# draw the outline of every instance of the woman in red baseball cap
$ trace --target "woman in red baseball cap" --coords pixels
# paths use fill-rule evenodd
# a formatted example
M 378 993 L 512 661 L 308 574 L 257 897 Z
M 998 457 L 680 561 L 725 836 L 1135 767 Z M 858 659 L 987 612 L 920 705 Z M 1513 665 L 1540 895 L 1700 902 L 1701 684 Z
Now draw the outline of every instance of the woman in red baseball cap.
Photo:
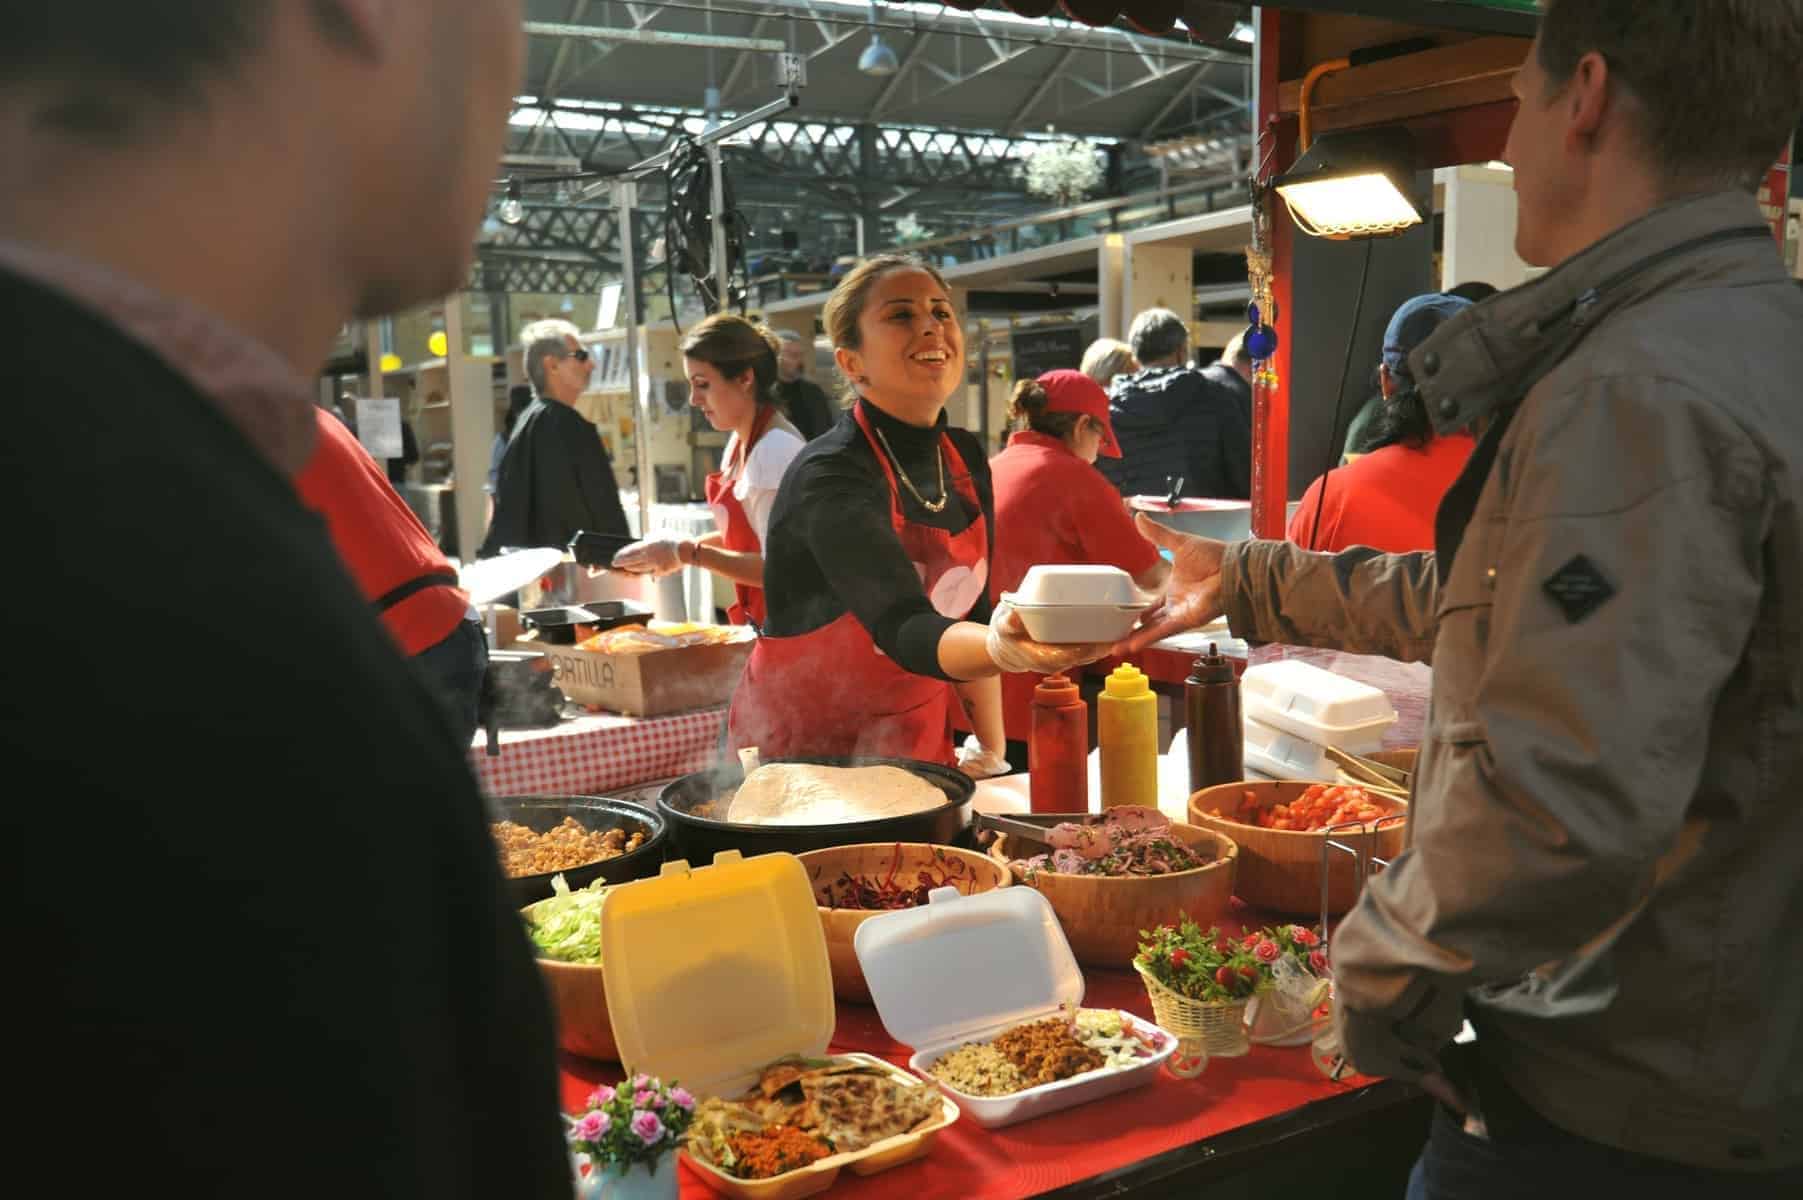
M 1109 401 L 1102 387 L 1081 371 L 1060 369 L 1017 383 L 1009 413 L 1016 429 L 1004 450 L 990 462 L 995 497 L 996 539 L 989 589 L 992 604 L 1004 592 L 1016 589 L 1031 566 L 1043 564 L 1106 564 L 1126 570 L 1143 590 L 1162 591 L 1170 570 L 1154 546 L 1138 533 L 1117 489 L 1093 466 L 1099 454 L 1117 459 L 1121 455 L 1109 418 Z M 1028 673 L 1002 675 L 1004 723 L 1011 763 L 1024 770 L 1032 694 L 1041 677 Z

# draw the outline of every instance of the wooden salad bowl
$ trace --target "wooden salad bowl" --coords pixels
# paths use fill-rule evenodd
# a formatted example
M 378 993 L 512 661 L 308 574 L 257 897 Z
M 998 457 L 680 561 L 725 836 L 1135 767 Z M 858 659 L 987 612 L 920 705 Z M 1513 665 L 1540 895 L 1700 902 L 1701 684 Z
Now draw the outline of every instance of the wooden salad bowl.
M 1042 869 L 1021 882 L 1044 895 L 1059 919 L 1076 959 L 1083 965 L 1116 969 L 1128 969 L 1138 952 L 1142 931 L 1179 922 L 1185 915 L 1204 928 L 1216 924 L 1231 903 L 1241 849 L 1231 837 L 1215 830 L 1177 822 L 1170 825 L 1171 837 L 1212 856 L 1213 861 L 1201 867 L 1165 875 L 1114 877 L 1062 874 Z M 990 852 L 1000 862 L 1042 853 L 1044 845 L 1027 843 L 1011 833 L 999 835 Z
M 807 872 L 817 900 L 844 874 L 887 881 L 893 873 L 894 882 L 916 884 L 921 871 L 928 871 L 934 880 L 949 876 L 949 884 L 967 896 L 1008 886 L 1012 879 L 1004 863 L 1000 865 L 979 853 L 948 846 L 914 843 L 883 842 L 824 848 L 797 855 Z M 830 908 L 821 903 L 818 908 L 827 944 L 835 995 L 841 1000 L 869 1004 L 872 998 L 852 944 L 862 922 L 889 909 Z
M 1322 858 L 1325 832 L 1274 830 L 1213 815 L 1215 810 L 1236 811 L 1243 793 L 1251 791 L 1262 810 L 1298 799 L 1312 782 L 1246 780 L 1209 787 L 1193 794 L 1188 805 L 1191 822 L 1235 839 L 1242 849 L 1236 894 L 1249 906 L 1297 916 L 1320 914 L 1322 904 Z M 1333 850 L 1328 865 L 1328 913 L 1336 916 L 1349 910 L 1357 900 L 1361 879 L 1352 855 Z M 1357 849 L 1361 855 L 1393 861 L 1406 845 L 1406 824 L 1398 822 L 1372 832 L 1344 831 L 1335 834 L 1334 840 Z M 1382 805 L 1385 799 L 1374 794 L 1373 800 Z
M 604 990 L 603 966 L 599 964 L 573 963 L 540 957 L 536 959 L 552 1005 L 560 1048 L 579 1057 L 618 1062 L 619 1056 Z

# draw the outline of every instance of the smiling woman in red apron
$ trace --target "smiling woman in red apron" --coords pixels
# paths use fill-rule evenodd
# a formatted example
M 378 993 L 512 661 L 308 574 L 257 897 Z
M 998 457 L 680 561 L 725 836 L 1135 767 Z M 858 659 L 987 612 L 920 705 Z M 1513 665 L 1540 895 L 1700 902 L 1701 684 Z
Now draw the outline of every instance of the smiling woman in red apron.
M 698 539 L 652 538 L 629 547 L 614 556 L 614 568 L 662 577 L 687 565 L 698 565 L 730 580 L 737 598 L 728 613 L 732 623 L 762 625 L 765 618 L 763 544 L 781 479 L 805 443 L 797 430 L 777 412 L 773 390 L 777 378 L 777 341 L 765 328 L 732 314 L 716 314 L 695 325 L 680 345 L 692 406 L 700 410 L 715 430 L 730 433 L 720 469 L 707 477 L 705 494 L 715 519 L 716 531 Z
M 994 622 L 985 591 L 993 548 L 993 499 L 987 461 L 976 437 L 947 425 L 944 401 L 965 382 L 962 326 L 942 277 L 917 260 L 889 254 L 865 261 L 845 276 L 826 305 L 824 319 L 840 371 L 854 386 L 857 401 L 835 427 L 803 449 L 779 490 L 766 543 L 767 620 L 732 702 L 728 732 L 734 748 L 757 747 L 763 758 L 862 755 L 954 762 L 950 725 L 953 705 L 962 699 L 980 743 L 955 757 L 966 770 L 983 775 L 1003 769 L 999 671 L 1064 668 L 1099 656 L 1103 647 L 1041 647 L 1026 641 L 1005 614 Z

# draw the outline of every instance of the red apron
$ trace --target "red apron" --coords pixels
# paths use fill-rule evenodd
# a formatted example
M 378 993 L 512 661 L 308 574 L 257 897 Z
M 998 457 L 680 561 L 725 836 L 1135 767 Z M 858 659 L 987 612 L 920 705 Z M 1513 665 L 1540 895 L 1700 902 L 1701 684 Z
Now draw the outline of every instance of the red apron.
M 722 535 L 721 546 L 728 551 L 762 554 L 763 548 L 741 502 L 732 494 L 736 475 L 742 473 L 752 447 L 767 430 L 776 412 L 772 405 L 760 405 L 748 439 L 737 442 L 737 460 L 723 463 L 721 470 L 707 475 L 705 482 L 705 498 L 712 510 L 717 528 Z M 728 610 L 729 620 L 735 625 L 754 624 L 761 627 L 765 618 L 764 589 L 735 582 L 733 586 L 738 600 Z
M 884 655 L 855 615 L 849 612 L 816 631 L 793 637 L 759 637 L 734 696 L 729 716 L 729 739 L 734 749 L 757 746 L 761 758 L 866 756 L 907 758 L 953 764 L 950 722 L 956 699 L 950 683 L 908 672 Z M 872 431 L 862 400 L 851 410 L 888 481 L 893 527 L 937 612 L 961 620 L 983 595 L 987 580 L 987 527 L 970 473 L 949 436 L 940 436 L 952 487 L 978 517 L 958 535 L 905 520 L 894 470 Z

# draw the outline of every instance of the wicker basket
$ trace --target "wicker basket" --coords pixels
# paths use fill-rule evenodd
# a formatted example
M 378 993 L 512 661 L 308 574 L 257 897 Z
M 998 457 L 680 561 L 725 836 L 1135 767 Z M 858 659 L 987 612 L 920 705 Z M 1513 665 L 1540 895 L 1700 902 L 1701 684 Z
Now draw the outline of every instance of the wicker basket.
M 1202 1001 L 1183 996 L 1165 985 L 1135 961 L 1134 968 L 1140 975 L 1148 991 L 1156 1023 L 1179 1039 L 1179 1050 L 1172 1060 L 1173 1073 L 1184 1075 L 1198 1074 L 1208 1058 L 1242 1056 L 1249 1052 L 1251 1043 L 1244 1023 L 1248 999 L 1220 1002 Z M 1195 1064 L 1192 1069 L 1185 1069 L 1181 1064 Z

